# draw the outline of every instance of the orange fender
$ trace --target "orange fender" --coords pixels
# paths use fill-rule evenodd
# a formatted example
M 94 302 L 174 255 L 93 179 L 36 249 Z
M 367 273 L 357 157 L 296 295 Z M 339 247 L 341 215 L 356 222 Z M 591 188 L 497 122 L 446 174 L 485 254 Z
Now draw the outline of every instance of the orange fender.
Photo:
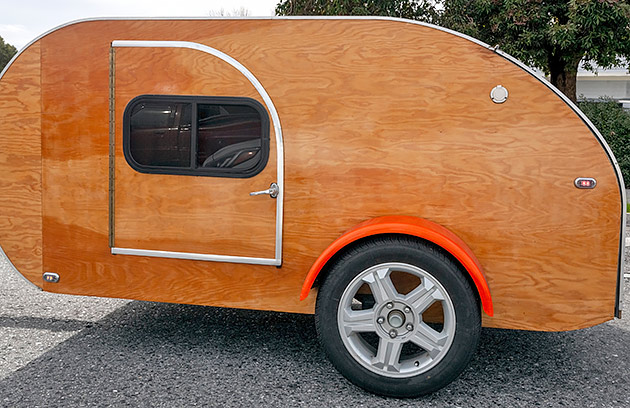
M 345 233 L 331 244 L 318 258 L 310 269 L 302 287 L 300 300 L 306 299 L 316 278 L 325 265 L 337 252 L 351 243 L 365 237 L 383 234 L 401 234 L 415 236 L 431 242 L 446 250 L 460 262 L 473 280 L 479 295 L 484 312 L 489 316 L 493 316 L 493 305 L 490 291 L 481 266 L 479 262 L 469 247 L 458 237 L 454 233 L 442 226 L 427 220 L 410 216 L 386 216 L 368 220 L 359 224 Z

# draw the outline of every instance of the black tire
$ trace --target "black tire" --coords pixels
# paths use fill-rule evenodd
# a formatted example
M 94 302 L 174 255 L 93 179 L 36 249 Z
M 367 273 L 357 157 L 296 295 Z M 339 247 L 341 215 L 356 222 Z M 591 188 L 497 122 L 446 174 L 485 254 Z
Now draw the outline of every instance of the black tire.
M 477 347 L 481 326 L 480 305 L 476 294 L 464 271 L 440 250 L 422 241 L 402 236 L 382 236 L 360 243 L 339 257 L 332 266 L 321 285 L 317 297 L 315 321 L 319 339 L 330 361 L 351 382 L 373 393 L 396 397 L 414 397 L 433 392 L 445 386 L 457 378 L 469 363 Z M 397 270 L 398 265 L 414 273 L 419 269 L 428 274 L 421 277 L 418 281 L 437 282 L 434 297 L 440 297 L 443 291 L 450 300 L 438 300 L 444 314 L 444 320 L 440 341 L 451 345 L 432 348 L 433 358 L 426 349 L 418 348 L 410 358 L 403 353 L 407 343 L 413 343 L 410 347 L 416 347 L 418 337 L 414 330 L 422 332 L 427 325 L 422 318 L 424 311 L 413 302 L 413 310 L 406 306 L 399 293 L 395 292 L 395 302 L 387 301 L 387 309 L 379 302 L 366 303 L 366 320 L 373 319 L 376 343 L 370 349 L 368 338 L 370 331 L 362 332 L 346 329 L 352 319 L 340 316 L 354 316 L 357 300 L 362 298 L 358 290 L 352 295 L 353 287 L 375 277 L 380 281 Z M 391 359 L 381 358 L 392 363 L 376 363 L 381 342 L 384 346 L 404 343 Z M 387 330 L 406 332 L 395 339 L 386 337 Z M 402 310 L 394 316 L 392 310 L 398 312 L 398 308 L 404 308 L 406 315 L 401 318 Z M 420 284 L 411 292 L 422 293 Z M 374 353 L 372 363 L 368 362 L 370 350 Z M 348 308 L 348 296 L 352 296 L 352 305 Z M 400 327 L 400 320 L 410 325 Z M 422 367 L 418 368 L 420 359 L 424 359 Z M 378 270 L 384 265 L 390 269 Z M 370 291 L 374 293 L 370 283 Z

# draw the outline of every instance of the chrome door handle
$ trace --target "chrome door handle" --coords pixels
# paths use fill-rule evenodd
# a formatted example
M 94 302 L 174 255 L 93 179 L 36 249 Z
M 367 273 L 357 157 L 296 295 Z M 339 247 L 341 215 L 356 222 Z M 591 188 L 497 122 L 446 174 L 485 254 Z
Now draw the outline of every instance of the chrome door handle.
M 277 197 L 279 193 L 279 187 L 275 182 L 271 183 L 271 184 L 269 189 L 260 191 L 250 192 L 249 194 L 250 196 L 263 195 L 270 195 L 271 198 L 277 198 Z

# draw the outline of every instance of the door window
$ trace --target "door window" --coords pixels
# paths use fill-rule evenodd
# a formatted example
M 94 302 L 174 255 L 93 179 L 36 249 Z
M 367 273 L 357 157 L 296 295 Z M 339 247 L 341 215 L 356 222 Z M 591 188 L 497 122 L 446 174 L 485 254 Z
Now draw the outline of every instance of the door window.
M 123 145 L 125 157 L 130 166 L 142 173 L 175 174 L 242 178 L 251 177 L 260 172 L 266 165 L 269 153 L 269 121 L 267 113 L 260 103 L 249 98 L 143 95 L 132 100 L 125 109 L 123 121 Z

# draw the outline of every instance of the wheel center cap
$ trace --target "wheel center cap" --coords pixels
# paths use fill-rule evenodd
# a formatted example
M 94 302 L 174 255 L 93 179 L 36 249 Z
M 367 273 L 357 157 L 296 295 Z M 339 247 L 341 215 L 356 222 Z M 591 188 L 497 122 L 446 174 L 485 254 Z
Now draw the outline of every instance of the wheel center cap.
M 414 311 L 409 305 L 402 301 L 394 300 L 383 302 L 380 304 L 376 305 L 375 322 L 378 328 L 378 332 L 384 339 L 388 337 L 397 341 L 405 341 L 413 331 L 416 324 L 417 318 Z
M 404 314 L 400 311 L 398 310 L 392 310 L 388 315 L 388 321 L 389 325 L 395 328 L 399 328 L 403 326 L 405 322 L 405 318 Z

